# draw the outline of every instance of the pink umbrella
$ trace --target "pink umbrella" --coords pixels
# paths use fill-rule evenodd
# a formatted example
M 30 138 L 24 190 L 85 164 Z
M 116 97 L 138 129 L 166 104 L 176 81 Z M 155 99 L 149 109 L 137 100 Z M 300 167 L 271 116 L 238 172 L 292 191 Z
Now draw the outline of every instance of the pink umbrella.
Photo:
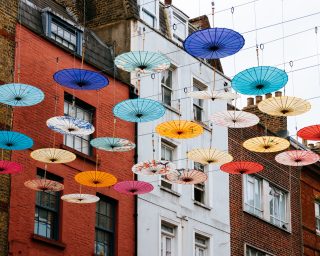
M 166 178 L 170 181 L 174 183 L 181 184 L 197 184 L 205 182 L 207 179 L 207 174 L 204 173 L 204 172 L 191 169 L 176 169 L 175 171 L 166 175 Z
M 275 156 L 275 160 L 279 163 L 284 165 L 293 166 L 303 166 L 312 164 L 316 162 L 320 159 L 319 155 L 310 151 L 306 150 L 289 150 L 291 151 L 286 151 L 279 154 Z
M 18 173 L 22 171 L 22 165 L 18 164 L 20 163 L 13 162 L 2 160 L 0 162 L 0 174 L 14 174 Z
M 29 180 L 24 183 L 25 186 L 33 190 L 40 191 L 60 191 L 64 189 L 64 185 L 63 184 L 56 181 L 51 180 L 44 178 L 40 179 L 37 179 Z
M 127 181 L 123 181 L 118 183 L 113 187 L 117 192 L 129 195 L 133 195 L 149 193 L 150 192 L 154 189 L 153 185 L 147 182 L 139 181 L 129 180 Z

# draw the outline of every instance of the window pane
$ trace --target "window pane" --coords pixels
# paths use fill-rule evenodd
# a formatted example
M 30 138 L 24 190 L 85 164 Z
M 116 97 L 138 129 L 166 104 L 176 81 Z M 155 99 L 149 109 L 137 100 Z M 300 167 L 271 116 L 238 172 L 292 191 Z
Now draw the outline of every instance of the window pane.
M 162 78 L 161 79 L 161 84 L 165 85 L 167 87 L 172 88 L 172 72 L 171 70 L 167 70 L 161 73 Z
M 251 213 L 261 217 L 262 215 L 262 208 L 261 210 L 262 200 L 261 187 L 262 185 L 261 180 L 252 175 L 248 175 L 246 176 L 245 177 L 245 210 Z
M 163 86 L 162 89 L 162 99 L 163 103 L 169 106 L 171 106 L 171 101 L 172 91 L 169 89 Z
M 172 250 L 171 238 L 168 238 L 167 236 L 166 241 L 166 256 L 171 256 Z
M 155 27 L 155 16 L 150 13 L 144 9 L 143 8 L 142 14 L 142 18 L 146 23 L 152 27 Z

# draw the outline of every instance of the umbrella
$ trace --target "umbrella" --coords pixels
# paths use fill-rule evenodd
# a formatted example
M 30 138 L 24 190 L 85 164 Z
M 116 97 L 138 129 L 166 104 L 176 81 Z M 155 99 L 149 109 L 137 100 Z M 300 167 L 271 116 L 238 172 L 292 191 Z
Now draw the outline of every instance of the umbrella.
M 320 125 L 310 125 L 312 126 L 308 126 L 301 129 L 297 132 L 297 135 L 301 138 L 305 140 L 319 141 L 320 139 Z
M 253 126 L 259 123 L 259 117 L 254 114 L 243 111 L 221 111 L 223 112 L 218 112 L 212 115 L 210 119 L 214 124 L 227 127 L 230 128 L 244 128 L 248 127 Z
M 191 121 L 183 120 L 171 120 L 173 121 L 169 121 L 161 123 L 156 127 L 156 131 L 159 135 L 171 138 L 182 139 L 187 139 L 196 137 L 202 134 L 203 132 L 203 128 L 202 126 Z
M 142 175 L 165 175 L 171 172 L 175 169 L 175 165 L 172 163 L 168 161 L 162 160 L 148 160 L 150 161 L 146 161 L 138 163 L 132 167 L 132 171 L 137 174 Z
M 62 163 L 67 163 L 75 160 L 77 156 L 73 153 L 66 150 L 59 149 L 55 148 L 41 148 L 43 149 L 38 149 L 31 152 L 30 156 L 34 159 L 41 162 L 48 163 L 57 163 L 55 164 Z
M 233 157 L 229 154 L 220 150 L 212 148 L 199 148 L 191 150 L 187 153 L 187 157 L 190 159 L 194 161 L 205 165 L 210 164 L 223 164 L 229 162 L 233 160 Z
M 217 99 L 220 100 L 232 100 L 240 97 L 240 96 L 234 93 L 228 92 L 226 92 L 222 90 L 217 91 L 213 90 L 204 90 L 200 91 L 197 91 L 189 92 L 187 95 L 190 97 L 198 99 L 209 99 L 213 100 L 213 101 Z
M 0 174 L 13 174 L 20 173 L 23 169 L 21 164 L 14 162 L 3 160 L 1 160 L 0 163 Z
M 33 145 L 33 140 L 29 137 L 21 133 L 12 131 L 0 131 L 0 148 L 8 150 L 24 150 L 32 147 Z
M 99 201 L 100 199 L 100 198 L 94 195 L 88 194 L 83 194 L 77 193 L 75 194 L 66 194 L 61 197 L 62 200 L 67 202 L 70 203 L 84 204 L 91 203 L 95 203 Z
M 318 161 L 319 161 L 320 158 L 318 154 L 312 152 L 307 150 L 289 150 L 291 151 L 286 151 L 276 155 L 275 158 L 276 161 L 281 164 L 291 166 L 303 166 L 313 164 Z
M 170 182 L 180 184 L 196 184 L 205 182 L 207 179 L 207 174 L 204 173 L 204 172 L 191 169 L 177 169 L 167 175 L 166 176 L 166 177 Z
M 96 138 L 90 141 L 91 146 L 101 150 L 116 152 L 122 152 L 129 151 L 135 148 L 135 144 L 130 141 L 126 139 L 109 137 L 99 137 L 101 138 Z
M 75 180 L 82 185 L 93 187 L 108 187 L 114 185 L 117 181 L 116 177 L 113 175 L 105 172 L 99 171 L 83 171 L 75 176 Z
M 123 181 L 118 183 L 113 187 L 117 192 L 129 195 L 145 194 L 150 192 L 155 188 L 150 183 L 141 181 L 129 180 L 127 181 Z
M 247 140 L 243 143 L 243 145 L 247 150 L 256 152 L 265 153 L 277 152 L 278 151 L 284 150 L 290 146 L 290 143 L 285 139 L 277 137 L 271 136 L 263 136 L 259 137 L 255 137 Z
M 63 184 L 56 181 L 51 180 L 44 178 L 40 178 L 42 179 L 35 179 L 24 182 L 24 185 L 28 188 L 38 191 L 60 191 L 64 189 L 64 185 Z
M 251 174 L 259 172 L 263 170 L 264 169 L 263 165 L 260 164 L 256 162 L 246 161 L 233 161 L 235 162 L 231 162 L 221 165 L 220 168 L 223 171 L 232 174 Z

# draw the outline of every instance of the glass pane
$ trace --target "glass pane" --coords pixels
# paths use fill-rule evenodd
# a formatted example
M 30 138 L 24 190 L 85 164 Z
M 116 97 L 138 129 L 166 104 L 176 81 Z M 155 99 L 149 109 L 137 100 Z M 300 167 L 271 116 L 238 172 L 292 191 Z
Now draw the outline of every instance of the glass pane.
M 147 10 L 146 12 L 143 8 L 142 17 L 142 19 L 149 25 L 152 27 L 155 27 L 155 16 L 150 13 L 149 14 Z
M 57 25 L 54 23 L 52 23 L 51 26 L 51 30 L 53 33 L 57 33 Z
M 162 72 L 161 84 L 165 85 L 167 87 L 172 88 L 172 72 L 171 70 L 167 70 L 167 71 Z
M 168 237 L 166 239 L 166 256 L 171 256 L 172 250 L 172 239 Z
M 161 184 L 161 186 L 166 187 L 164 188 L 172 189 L 172 184 L 167 181 L 163 180 L 166 178 L 164 177 L 162 177 Z
M 171 90 L 163 86 L 162 89 L 162 99 L 163 103 L 169 106 L 171 106 L 171 102 L 172 92 Z

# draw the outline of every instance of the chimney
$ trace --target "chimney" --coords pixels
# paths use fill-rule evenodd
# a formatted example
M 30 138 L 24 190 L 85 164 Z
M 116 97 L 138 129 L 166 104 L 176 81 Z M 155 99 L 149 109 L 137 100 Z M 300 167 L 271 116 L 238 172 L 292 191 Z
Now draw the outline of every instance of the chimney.
M 166 6 L 168 6 L 172 5 L 172 0 L 165 0 L 164 2 Z
M 243 108 L 243 112 L 244 111 L 257 115 L 260 119 L 260 124 L 265 127 L 270 131 L 274 133 L 276 133 L 282 130 L 287 130 L 287 118 L 285 117 L 271 116 L 264 113 L 259 110 L 257 106 L 263 99 L 263 96 L 256 96 L 255 99 L 251 97 L 247 98 L 247 106 Z M 265 99 L 271 98 L 273 94 L 267 94 L 266 96 L 265 94 Z M 281 92 L 277 92 L 276 91 L 275 96 L 281 96 Z
M 282 92 L 281 91 L 277 91 L 276 93 L 275 91 L 275 97 L 281 97 L 282 96 Z
M 193 25 L 196 28 L 201 29 L 205 29 L 210 28 L 210 23 L 208 17 L 209 16 L 203 15 L 198 17 L 197 17 L 189 20 L 189 23 Z

